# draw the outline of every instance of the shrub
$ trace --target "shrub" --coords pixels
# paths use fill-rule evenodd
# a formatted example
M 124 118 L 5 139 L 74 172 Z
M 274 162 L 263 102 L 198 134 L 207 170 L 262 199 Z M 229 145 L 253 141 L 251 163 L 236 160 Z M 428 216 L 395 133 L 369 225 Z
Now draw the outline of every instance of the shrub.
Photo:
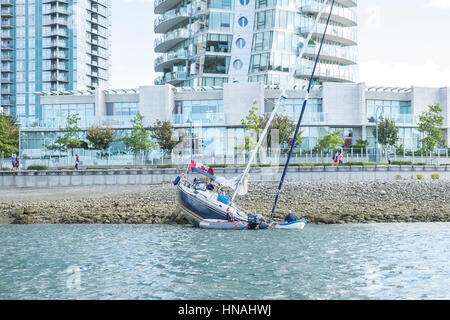
M 438 174 L 432 174 L 431 177 L 433 180 L 438 180 L 440 177 L 440 175 Z
M 412 162 L 410 161 L 392 161 L 391 164 L 394 165 L 412 165 Z
M 176 168 L 176 165 L 174 164 L 159 164 L 161 165 L 156 165 L 156 168 L 160 169 L 169 168 Z
M 44 165 L 31 165 L 27 167 L 27 170 L 49 170 L 49 167 Z
M 424 176 L 421 174 L 417 174 L 417 179 L 419 180 L 423 180 Z
M 353 165 L 358 166 L 362 166 L 365 164 L 362 162 L 347 162 L 343 164 L 346 166 L 351 166 Z

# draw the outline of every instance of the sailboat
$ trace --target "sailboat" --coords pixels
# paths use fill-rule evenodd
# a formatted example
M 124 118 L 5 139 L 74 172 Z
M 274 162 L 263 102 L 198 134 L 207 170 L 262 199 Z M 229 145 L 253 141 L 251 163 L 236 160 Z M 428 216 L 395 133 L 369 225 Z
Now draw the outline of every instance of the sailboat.
M 189 222 L 195 226 L 211 229 L 265 229 L 271 226 L 278 229 L 303 229 L 306 224 L 305 220 L 285 221 L 280 223 L 272 222 L 279 196 L 282 189 L 290 159 L 291 158 L 311 89 L 313 78 L 326 34 L 334 4 L 333 0 L 319 49 L 309 81 L 306 95 L 290 148 L 268 223 L 264 217 L 258 214 L 248 215 L 237 207 L 234 203 L 236 196 L 246 192 L 249 173 L 251 166 L 273 120 L 281 104 L 286 98 L 287 87 L 283 89 L 278 99 L 267 123 L 259 138 L 258 142 L 251 155 L 244 171 L 240 176 L 233 180 L 222 178 L 216 178 L 213 174 L 213 169 L 191 160 L 187 172 L 195 172 L 203 175 L 205 179 L 195 178 L 191 183 L 187 178 L 187 174 L 180 174 L 173 183 L 177 186 L 178 198 L 178 207 L 172 216 L 171 221 L 181 211 Z M 294 83 L 296 68 L 300 64 L 304 52 L 312 36 L 313 28 L 312 28 L 302 47 L 292 71 L 289 86 Z M 314 23 L 317 24 L 326 6 L 327 0 L 324 1 Z M 232 197 L 226 196 L 225 190 L 228 186 L 234 190 Z

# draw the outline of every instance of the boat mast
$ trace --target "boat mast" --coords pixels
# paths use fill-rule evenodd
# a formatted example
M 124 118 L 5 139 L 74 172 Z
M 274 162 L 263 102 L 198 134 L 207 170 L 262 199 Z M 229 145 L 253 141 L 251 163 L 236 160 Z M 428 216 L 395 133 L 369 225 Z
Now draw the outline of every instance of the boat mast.
M 298 68 L 301 64 L 302 57 L 312 37 L 313 32 L 320 18 L 326 7 L 326 2 L 329 0 L 324 0 L 322 4 L 318 14 L 314 22 L 314 26 L 308 34 L 307 38 L 303 41 L 303 45 L 294 65 L 291 70 L 291 74 L 289 78 L 289 83 L 282 91 L 278 99 L 266 125 L 263 131 L 260 136 L 259 140 L 250 157 L 247 165 L 242 175 L 239 180 L 231 199 L 231 203 L 233 203 L 239 191 L 240 187 L 249 171 L 259 149 L 261 145 L 264 140 L 268 130 L 283 100 L 286 99 L 286 93 L 287 89 L 294 86 L 295 78 L 295 73 Z
M 275 209 L 276 207 L 280 192 L 281 192 L 289 163 L 293 151 L 304 113 L 309 97 L 310 92 L 312 84 L 313 78 L 317 65 L 320 55 L 325 37 L 331 16 L 335 1 L 336 0 L 332 0 L 330 11 L 328 15 L 327 21 L 323 35 L 321 41 L 318 53 L 316 57 L 312 73 L 310 77 L 307 91 L 305 99 L 303 103 L 302 109 L 292 141 L 288 156 L 285 165 L 283 172 L 278 189 L 276 195 L 272 210 L 269 221 L 269 225 L 271 223 Z

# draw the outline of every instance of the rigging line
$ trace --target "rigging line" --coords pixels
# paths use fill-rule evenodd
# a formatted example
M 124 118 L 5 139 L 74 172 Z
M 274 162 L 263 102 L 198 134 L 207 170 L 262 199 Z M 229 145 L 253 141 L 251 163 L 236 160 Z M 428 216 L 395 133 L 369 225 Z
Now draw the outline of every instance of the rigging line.
M 286 92 L 288 87 L 293 85 L 295 81 L 295 73 L 297 68 L 301 63 L 302 58 L 307 46 L 312 37 L 313 32 L 319 21 L 326 7 L 326 2 L 329 0 L 324 0 L 320 9 L 314 22 L 314 26 L 309 32 L 307 37 L 303 43 L 303 45 L 292 69 L 290 77 L 289 85 L 284 88 L 281 93 L 277 101 L 269 119 L 266 126 L 261 134 L 258 142 L 252 153 L 247 165 L 247 166 L 239 180 L 234 191 L 233 195 L 231 199 L 231 204 L 233 203 L 239 191 L 240 187 L 249 171 L 251 166 L 270 126 L 281 104 L 281 101 L 285 99 Z
M 321 42 L 318 53 L 316 57 L 313 69 L 310 78 L 306 95 L 302 108 L 300 116 L 297 125 L 288 155 L 283 172 L 278 189 L 276 195 L 272 210 L 269 221 L 269 225 L 273 218 L 274 212 L 278 201 L 279 195 L 282 189 L 287 170 L 292 153 L 295 146 L 297 137 L 300 127 L 301 123 L 306 107 L 308 101 L 311 88 L 314 75 L 320 55 L 327 30 L 330 20 L 335 1 L 333 0 L 331 6 L 324 32 L 322 36 Z

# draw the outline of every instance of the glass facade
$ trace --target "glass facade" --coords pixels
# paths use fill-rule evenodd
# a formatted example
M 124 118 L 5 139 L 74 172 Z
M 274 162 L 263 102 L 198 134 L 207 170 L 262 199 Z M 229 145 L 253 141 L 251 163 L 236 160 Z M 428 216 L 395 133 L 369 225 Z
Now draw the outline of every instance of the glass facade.
M 191 101 L 176 101 L 172 121 L 173 119 L 173 124 L 190 124 L 190 120 L 194 124 L 225 124 L 225 116 L 223 108 L 223 100 L 195 100 Z
M 102 125 L 106 126 L 117 127 L 115 126 L 131 127 L 132 125 L 131 120 L 134 119 L 139 110 L 139 106 L 138 102 L 113 102 L 111 103 L 106 103 L 106 116 L 102 116 Z
M 78 126 L 83 129 L 89 128 L 90 126 L 94 125 L 95 121 L 95 109 L 93 103 L 88 103 L 84 104 L 52 104 L 54 105 L 47 104 L 42 106 L 42 122 L 40 123 L 40 127 L 51 128 L 64 128 L 67 124 L 67 118 L 69 115 L 78 114 L 81 119 L 78 123 Z
M 327 122 L 327 115 L 323 111 L 322 103 L 322 99 L 308 99 L 307 105 L 303 117 L 302 123 L 305 125 L 319 124 Z M 285 99 L 283 103 L 279 109 L 278 114 L 287 116 L 296 123 L 299 119 L 302 108 L 305 99 Z M 269 108 L 271 110 L 266 110 L 266 112 L 271 112 L 275 103 L 274 101 Z
M 389 119 L 394 120 L 397 125 L 409 125 L 413 124 L 413 113 L 411 103 L 411 101 L 382 100 L 366 100 L 367 110 L 367 123 L 375 123 L 376 112 L 379 107 L 378 116 L 382 115 L 385 118 Z

